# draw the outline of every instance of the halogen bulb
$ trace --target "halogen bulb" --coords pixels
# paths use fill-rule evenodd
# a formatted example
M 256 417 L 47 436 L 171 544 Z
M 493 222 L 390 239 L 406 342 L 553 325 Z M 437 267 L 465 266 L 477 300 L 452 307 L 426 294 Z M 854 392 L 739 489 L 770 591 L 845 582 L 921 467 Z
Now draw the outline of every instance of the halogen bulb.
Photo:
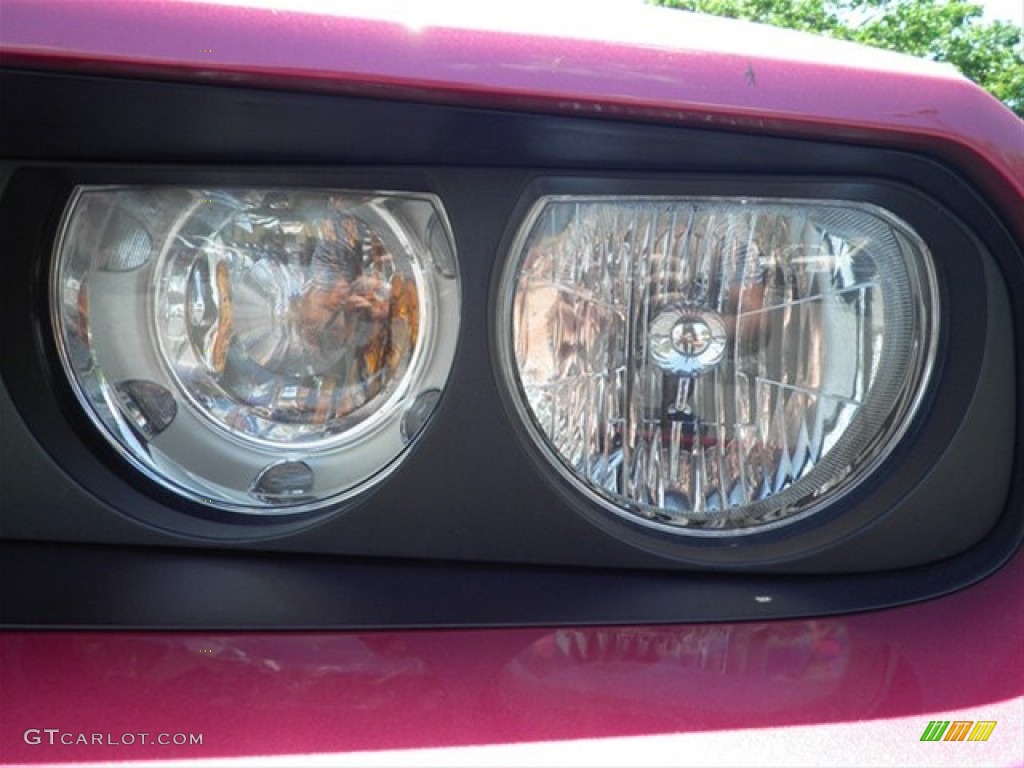
M 729 535 L 756 531 L 801 520 L 847 494 L 883 460 L 906 430 L 929 379 L 936 343 L 937 292 L 928 248 L 908 226 L 880 208 L 841 201 L 553 197 L 539 200 L 518 235 L 503 281 L 500 340 L 514 395 L 533 437 L 554 466 L 588 497 L 626 519 L 684 534 Z
M 658 314 L 651 323 L 649 346 L 652 359 L 662 370 L 684 376 L 699 376 L 709 371 L 722 361 L 725 352 L 727 340 L 725 325 L 715 311 L 693 307 L 681 306 L 667 309 Z

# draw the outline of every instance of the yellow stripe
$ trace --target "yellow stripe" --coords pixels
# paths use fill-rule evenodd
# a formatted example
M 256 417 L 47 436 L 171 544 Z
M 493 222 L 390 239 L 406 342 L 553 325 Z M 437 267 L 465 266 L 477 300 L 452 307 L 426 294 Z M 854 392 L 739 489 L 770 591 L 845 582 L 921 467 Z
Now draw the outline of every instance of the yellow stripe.
M 997 721 L 978 721 L 971 732 L 968 740 L 975 741 L 987 741 L 996 726 Z

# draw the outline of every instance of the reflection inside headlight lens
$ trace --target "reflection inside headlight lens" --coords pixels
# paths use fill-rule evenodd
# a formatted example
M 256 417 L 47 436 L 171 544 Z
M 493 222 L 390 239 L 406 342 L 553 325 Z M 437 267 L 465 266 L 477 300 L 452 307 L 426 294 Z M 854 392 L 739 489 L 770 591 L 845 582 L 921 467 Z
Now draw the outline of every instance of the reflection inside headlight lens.
M 753 200 L 549 198 L 538 202 L 517 240 L 503 294 L 504 344 L 522 409 L 544 451 L 582 489 L 621 515 L 681 533 L 741 533 L 804 517 L 851 488 L 885 456 L 905 429 L 924 388 L 934 352 L 934 278 L 927 248 L 907 226 L 879 208 L 853 203 Z
M 453 246 L 439 201 L 427 195 L 311 189 L 193 189 L 177 187 L 81 187 L 68 210 L 54 270 L 54 319 L 63 362 L 85 410 L 118 450 L 155 480 L 188 497 L 242 511 L 310 509 L 354 491 L 387 469 L 426 423 L 437 402 L 451 363 L 458 321 L 458 290 Z
M 272 196 L 241 199 L 221 196 L 206 203 L 202 215 L 190 218 L 162 262 L 157 298 L 159 338 L 181 385 L 220 425 L 246 436 L 289 443 L 320 438 L 335 433 L 372 413 L 400 383 L 415 350 L 420 315 L 416 268 L 387 211 L 355 197 L 291 201 Z

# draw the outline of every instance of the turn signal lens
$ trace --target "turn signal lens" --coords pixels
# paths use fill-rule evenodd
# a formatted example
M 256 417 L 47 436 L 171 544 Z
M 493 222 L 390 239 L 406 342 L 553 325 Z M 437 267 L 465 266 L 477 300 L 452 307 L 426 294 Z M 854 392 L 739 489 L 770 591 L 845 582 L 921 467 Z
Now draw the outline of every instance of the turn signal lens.
M 751 533 L 806 518 L 851 491 L 881 464 L 907 429 L 925 392 L 935 355 L 938 308 L 934 271 L 928 248 L 909 226 L 885 210 L 866 204 L 827 200 L 547 197 L 536 203 L 514 242 L 500 291 L 499 346 L 517 406 L 542 452 L 580 491 L 627 519 L 681 534 L 723 535 Z
M 308 510 L 348 496 L 381 476 L 396 461 L 436 406 L 452 361 L 459 317 L 457 273 L 450 230 L 438 199 L 425 195 L 314 189 L 196 189 L 176 187 L 79 187 L 66 215 L 53 272 L 54 322 L 63 364 L 83 407 L 111 443 L 146 475 L 186 497 L 241 512 Z

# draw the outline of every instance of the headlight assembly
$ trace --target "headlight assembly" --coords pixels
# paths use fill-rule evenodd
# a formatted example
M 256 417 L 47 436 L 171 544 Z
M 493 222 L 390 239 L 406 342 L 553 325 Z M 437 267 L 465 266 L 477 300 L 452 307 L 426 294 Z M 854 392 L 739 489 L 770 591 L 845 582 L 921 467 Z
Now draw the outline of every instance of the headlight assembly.
M 151 479 L 189 499 L 240 513 L 282 513 L 315 509 L 361 490 L 392 467 L 433 410 L 450 368 L 458 324 L 458 287 L 453 243 L 439 201 L 431 196 L 322 189 L 207 189 L 168 187 L 79 187 L 67 211 L 52 275 L 54 323 L 62 363 L 83 408 L 113 446 Z
M 736 536 L 789 524 L 822 510 L 866 479 L 904 434 L 926 389 L 935 356 L 939 308 L 935 274 L 928 248 L 909 226 L 879 207 L 833 200 L 710 198 L 617 198 L 543 197 L 534 206 L 515 239 L 499 293 L 499 344 L 515 402 L 537 445 L 578 490 L 626 519 L 677 534 Z
M 0 81 L 20 110 L 0 144 L 0 221 L 5 257 L 0 306 L 5 333 L 0 365 L 0 551 L 5 625 L 218 629 L 648 624 L 821 616 L 901 605 L 962 589 L 1007 563 L 1024 536 L 1021 473 L 1024 258 L 1003 199 L 988 195 L 969 170 L 909 147 L 665 121 L 395 101 L 381 94 L 291 93 L 279 89 L 4 71 Z

